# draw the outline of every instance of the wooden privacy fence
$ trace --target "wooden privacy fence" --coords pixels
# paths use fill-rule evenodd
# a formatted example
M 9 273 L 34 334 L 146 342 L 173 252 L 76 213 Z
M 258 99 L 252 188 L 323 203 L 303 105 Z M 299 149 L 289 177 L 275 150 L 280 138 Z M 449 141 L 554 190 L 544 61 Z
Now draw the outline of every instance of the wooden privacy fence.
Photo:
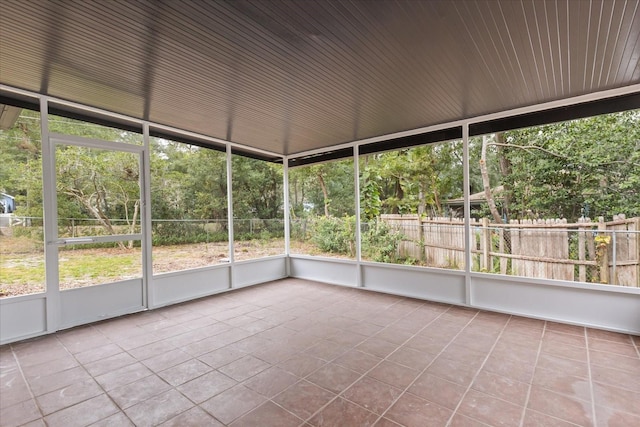
M 614 216 L 613 221 L 606 222 L 601 218 L 596 222 L 585 217 L 575 224 L 559 219 L 544 219 L 513 221 L 509 223 L 490 223 L 488 218 L 471 221 L 470 243 L 472 255 L 472 270 L 529 277 L 640 287 L 640 218 L 625 219 L 624 215 Z M 399 258 L 411 258 L 423 265 L 434 267 L 464 269 L 464 220 L 454 218 L 420 218 L 415 215 L 382 215 L 380 219 L 401 233 L 403 237 L 398 249 Z

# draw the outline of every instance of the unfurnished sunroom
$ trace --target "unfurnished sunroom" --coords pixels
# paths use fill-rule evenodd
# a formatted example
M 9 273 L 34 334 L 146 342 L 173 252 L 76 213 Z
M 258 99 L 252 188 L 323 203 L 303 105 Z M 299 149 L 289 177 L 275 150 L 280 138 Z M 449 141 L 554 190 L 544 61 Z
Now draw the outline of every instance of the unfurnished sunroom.
M 289 290 L 298 302 L 305 284 L 328 301 L 360 301 L 351 290 L 413 310 L 422 303 L 514 316 L 620 333 L 637 360 L 637 341 L 628 337 L 640 332 L 640 1 L 623 1 L 253 1 L 27 2 L 6 0 L 0 15 L 0 192 L 15 201 L 15 210 L 1 213 L 0 343 L 9 344 L 128 314 L 169 312 L 173 305 L 219 294 L 226 300 L 252 298 L 234 290 L 286 278 L 295 281 L 272 298 L 278 301 Z M 339 286 L 326 288 L 303 280 Z

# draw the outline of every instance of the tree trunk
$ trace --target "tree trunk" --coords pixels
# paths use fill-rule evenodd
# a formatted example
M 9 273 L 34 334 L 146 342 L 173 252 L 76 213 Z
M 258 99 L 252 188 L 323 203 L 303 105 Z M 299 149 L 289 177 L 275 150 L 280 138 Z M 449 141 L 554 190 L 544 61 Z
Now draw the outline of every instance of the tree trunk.
M 324 206 L 324 213 L 326 217 L 329 217 L 329 200 L 327 188 L 321 172 L 320 171 L 317 175 L 323 194 Z
M 400 178 L 396 178 L 395 183 L 395 194 L 397 202 L 396 203 L 393 207 L 392 212 L 394 214 L 398 214 L 400 213 L 399 206 L 401 200 L 403 200 L 404 196 L 404 191 L 400 182 Z
M 137 221 L 139 211 L 139 207 L 140 201 L 136 200 L 134 204 L 134 208 L 133 219 L 129 224 L 129 234 L 134 234 L 135 230 L 135 226 Z M 128 243 L 128 248 L 131 249 L 133 248 L 134 241 L 130 240 Z M 128 209 L 125 209 L 127 213 L 127 218 L 128 216 Z M 126 208 L 126 203 L 125 206 Z
M 502 219 L 496 207 L 494 199 L 491 190 L 490 183 L 486 161 L 486 151 L 489 138 L 487 136 L 483 136 L 482 150 L 481 151 L 480 167 L 483 184 L 484 191 L 487 202 L 493 218 L 497 223 L 501 223 Z
M 436 211 L 435 214 L 437 216 L 442 216 L 442 208 L 438 191 L 436 190 L 438 189 L 434 189 L 434 203 Z
M 504 133 L 501 132 L 496 134 L 496 142 L 500 145 L 497 145 L 497 151 L 501 176 L 504 178 L 508 178 L 512 173 L 512 166 L 510 160 L 506 157 L 507 151 L 507 145 L 505 140 Z M 510 217 L 510 205 L 513 191 L 511 185 L 507 184 L 508 179 L 503 179 L 503 209 L 509 221 Z
M 96 207 L 91 201 L 93 195 L 89 196 L 84 195 L 81 191 L 74 189 L 69 190 L 64 192 L 72 196 L 78 200 L 106 230 L 108 235 L 116 235 L 115 231 L 109 219 L 99 207 L 100 200 L 96 202 Z M 119 240 L 118 245 L 121 249 L 125 249 L 125 244 Z M 96 194 L 96 198 L 100 199 L 100 196 Z

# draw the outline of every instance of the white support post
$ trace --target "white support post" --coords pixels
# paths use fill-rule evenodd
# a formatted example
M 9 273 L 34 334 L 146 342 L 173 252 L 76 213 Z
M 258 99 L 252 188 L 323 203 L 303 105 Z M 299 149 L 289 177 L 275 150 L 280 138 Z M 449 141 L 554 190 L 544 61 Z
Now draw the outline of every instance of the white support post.
M 143 264 L 143 301 L 147 308 L 151 309 L 155 307 L 155 294 L 153 286 L 152 237 L 151 189 L 150 188 L 151 183 L 150 160 L 150 135 L 148 122 L 143 122 L 142 126 L 143 130 L 143 156 L 141 189 L 142 203 L 142 218 L 144 218 L 141 223 Z
M 359 145 L 355 145 L 353 149 L 354 163 L 354 182 L 355 204 L 355 216 L 356 222 L 355 227 L 356 253 L 357 269 L 356 276 L 357 274 L 356 281 L 357 287 L 363 287 L 364 285 L 362 280 L 361 253 L 361 223 L 360 190 L 360 179 L 359 156 Z
M 234 266 L 235 262 L 234 253 L 234 225 L 233 216 L 232 171 L 232 146 L 228 142 L 226 145 L 226 166 L 227 188 L 227 200 L 228 222 L 228 239 L 229 261 L 230 266 L 229 271 L 229 288 L 234 288 Z
M 285 267 L 286 268 L 285 273 L 288 278 L 290 275 L 290 209 L 289 186 L 289 176 L 288 157 L 283 157 L 283 177 L 284 217 L 284 226 L 285 248 L 285 254 L 286 258 Z
M 465 273 L 465 303 L 468 305 L 472 305 L 471 291 L 471 249 L 470 244 L 471 238 L 470 215 L 470 172 L 469 139 L 469 124 L 465 122 L 462 126 L 463 152 L 463 167 L 464 221 L 464 227 L 465 249 L 464 255 Z
M 59 279 L 58 246 L 56 242 L 58 237 L 57 226 L 57 216 L 56 183 L 55 148 L 49 136 L 48 115 L 48 99 L 43 96 L 40 100 L 41 126 L 42 166 L 43 198 L 43 214 L 45 265 L 46 324 L 46 330 L 50 333 L 57 331 L 60 324 L 60 300 Z

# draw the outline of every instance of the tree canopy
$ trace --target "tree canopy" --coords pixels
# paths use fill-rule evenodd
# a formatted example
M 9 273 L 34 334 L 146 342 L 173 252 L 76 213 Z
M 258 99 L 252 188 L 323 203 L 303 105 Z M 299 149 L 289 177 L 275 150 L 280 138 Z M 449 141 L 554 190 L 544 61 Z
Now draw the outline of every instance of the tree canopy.
M 563 217 L 573 221 L 582 216 L 611 218 L 615 214 L 640 215 L 640 112 L 635 110 L 472 138 L 470 142 L 470 193 L 480 192 L 487 187 L 504 219 Z M 366 221 L 385 213 L 399 213 L 441 216 L 458 215 L 447 202 L 463 196 L 462 142 L 458 140 L 363 156 L 360 160 L 361 213 Z M 154 138 L 151 145 L 151 198 L 153 219 L 227 219 L 226 153 Z M 139 208 L 138 169 L 130 157 L 122 154 L 62 148 L 57 150 L 59 216 L 99 219 L 101 209 L 106 216 L 135 219 Z M 24 110 L 13 129 L 0 132 L 1 148 L 0 190 L 17 198 L 17 215 L 42 216 L 42 153 L 38 113 Z M 341 217 L 355 215 L 353 158 L 291 169 L 289 182 L 292 218 L 313 215 Z M 232 159 L 234 216 L 238 218 L 282 218 L 283 198 L 281 165 L 234 155 Z M 141 135 L 55 116 L 50 124 L 53 131 L 104 140 L 141 144 Z M 486 203 L 474 212 L 477 216 L 489 215 Z M 484 148 L 486 172 L 483 177 L 480 162 Z M 499 195 L 494 191 L 499 185 L 505 189 Z M 78 170 L 80 163 L 90 170 Z
M 605 115 L 537 127 L 506 132 L 503 155 L 511 165 L 510 174 L 498 177 L 511 193 L 509 210 L 514 217 L 536 216 L 565 218 L 575 220 L 583 215 L 593 217 L 603 216 L 609 219 L 615 214 L 622 213 L 630 217 L 640 215 L 640 110 Z

